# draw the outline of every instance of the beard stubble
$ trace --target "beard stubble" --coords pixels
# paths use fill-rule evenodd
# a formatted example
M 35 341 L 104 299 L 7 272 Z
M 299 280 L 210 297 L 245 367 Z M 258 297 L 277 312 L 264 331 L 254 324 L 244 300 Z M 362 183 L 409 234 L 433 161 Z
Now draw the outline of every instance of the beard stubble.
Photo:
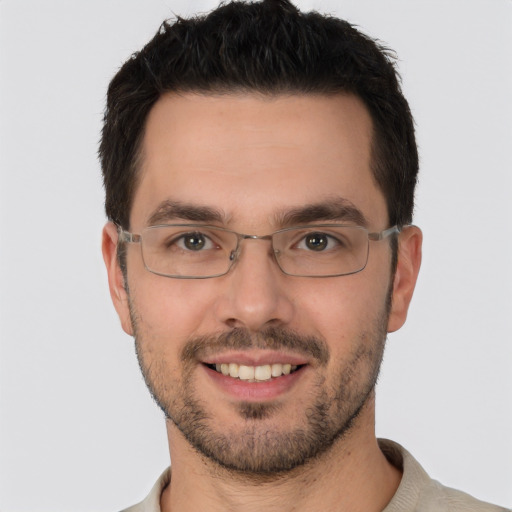
M 327 344 L 321 338 L 304 336 L 284 328 L 270 328 L 255 335 L 241 327 L 219 335 L 198 337 L 188 340 L 180 354 L 180 379 L 169 379 L 170 369 L 164 360 L 155 358 L 146 348 L 148 341 L 140 328 L 133 304 L 131 310 L 138 361 L 148 389 L 168 420 L 172 422 L 196 451 L 219 466 L 244 476 L 256 478 L 286 473 L 325 453 L 335 442 L 347 436 L 359 414 L 372 395 L 377 381 L 384 351 L 389 304 L 389 299 L 385 310 L 369 323 L 368 329 L 360 334 L 355 350 L 340 365 L 329 384 L 324 373 L 318 369 L 300 419 L 293 428 L 284 429 L 274 419 L 282 405 L 273 402 L 267 403 L 239 402 L 235 407 L 243 426 L 226 425 L 215 429 L 214 406 L 198 398 L 192 374 L 204 356 L 222 349 L 246 350 L 251 348 L 292 350 L 315 360 L 319 368 L 325 369 L 331 357 Z

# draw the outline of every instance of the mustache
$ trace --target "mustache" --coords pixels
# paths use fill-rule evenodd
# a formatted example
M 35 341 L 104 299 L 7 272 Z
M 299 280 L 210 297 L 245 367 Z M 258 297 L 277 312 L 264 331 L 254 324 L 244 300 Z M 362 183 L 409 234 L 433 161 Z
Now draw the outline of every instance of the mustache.
M 273 327 L 254 333 L 244 328 L 236 328 L 230 331 L 214 335 L 208 335 L 200 336 L 190 339 L 181 351 L 181 362 L 191 362 L 227 349 L 234 350 L 267 349 L 272 350 L 289 350 L 314 359 L 322 365 L 326 365 L 330 358 L 330 352 L 326 343 L 323 339 L 313 336 L 305 336 L 288 329 Z

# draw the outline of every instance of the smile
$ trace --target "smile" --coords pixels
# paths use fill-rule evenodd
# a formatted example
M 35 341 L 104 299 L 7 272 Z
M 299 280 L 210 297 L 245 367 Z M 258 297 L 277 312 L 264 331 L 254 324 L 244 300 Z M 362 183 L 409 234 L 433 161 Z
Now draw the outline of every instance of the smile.
M 277 378 L 295 372 L 301 365 L 293 365 L 289 363 L 279 364 L 281 363 L 253 366 L 240 365 L 236 363 L 223 363 L 221 364 L 208 364 L 207 366 L 221 374 L 232 378 L 250 382 L 262 382 L 269 381 L 273 378 Z

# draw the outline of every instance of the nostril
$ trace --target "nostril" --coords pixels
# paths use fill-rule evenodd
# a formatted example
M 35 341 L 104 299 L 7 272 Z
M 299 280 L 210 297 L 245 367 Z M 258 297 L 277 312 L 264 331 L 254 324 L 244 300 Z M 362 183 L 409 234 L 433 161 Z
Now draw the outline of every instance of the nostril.
M 228 327 L 232 329 L 236 328 L 241 326 L 239 322 L 234 318 L 228 318 L 225 322 Z

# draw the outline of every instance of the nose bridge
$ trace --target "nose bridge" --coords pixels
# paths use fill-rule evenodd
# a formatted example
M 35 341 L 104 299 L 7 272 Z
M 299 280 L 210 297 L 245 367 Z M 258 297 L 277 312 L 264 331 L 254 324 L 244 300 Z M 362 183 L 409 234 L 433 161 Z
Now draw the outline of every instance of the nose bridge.
M 257 235 L 241 234 L 240 237 L 244 240 L 269 240 L 272 245 L 272 241 L 273 235 Z
M 273 235 L 258 235 L 242 234 L 238 234 L 238 242 L 236 250 L 230 259 L 235 260 L 232 262 L 236 265 L 241 256 L 242 252 L 247 250 L 242 247 L 247 244 L 247 241 L 266 241 L 270 242 L 269 249 L 269 256 L 272 256 L 275 252 L 273 248 Z M 271 258 L 274 260 L 274 264 L 275 262 L 275 258 Z
M 222 321 L 233 327 L 237 326 L 256 331 L 266 326 L 287 323 L 291 318 L 293 311 L 293 306 L 288 297 L 289 291 L 284 282 L 287 276 L 282 273 L 273 256 L 272 241 L 272 235 L 248 235 L 242 234 L 240 239 L 234 264 L 226 278 L 226 291 L 223 299 L 218 302 L 218 312 L 221 316 Z

